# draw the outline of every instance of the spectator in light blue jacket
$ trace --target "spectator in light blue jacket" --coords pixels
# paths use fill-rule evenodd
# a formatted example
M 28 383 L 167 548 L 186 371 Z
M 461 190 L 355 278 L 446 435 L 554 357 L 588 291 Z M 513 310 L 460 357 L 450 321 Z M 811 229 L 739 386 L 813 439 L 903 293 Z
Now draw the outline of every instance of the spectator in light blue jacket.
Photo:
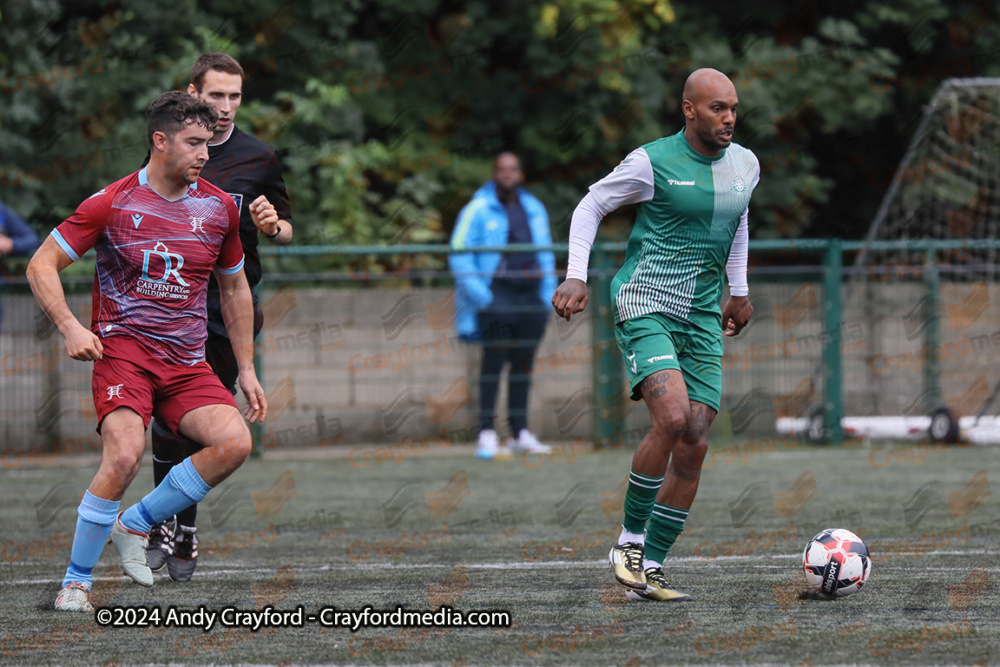
M 494 163 L 493 180 L 481 187 L 459 214 L 451 240 L 450 268 L 456 281 L 456 330 L 463 339 L 484 343 L 480 379 L 480 436 L 476 455 L 481 458 L 510 458 L 510 449 L 547 454 L 552 449 L 540 443 L 527 426 L 529 392 L 535 355 L 549 317 L 549 306 L 557 285 L 553 252 L 460 252 L 470 248 L 518 244 L 551 245 L 551 238 L 547 213 L 542 203 L 522 187 L 523 175 L 519 158 L 509 151 L 498 156 Z M 511 448 L 501 447 L 494 425 L 494 410 L 502 369 L 508 362 L 510 366 L 508 381 L 508 414 L 512 435 Z
M 39 239 L 34 230 L 22 219 L 0 201 L 0 258 L 10 255 L 30 255 L 39 247 Z M 2 273 L 0 273 L 0 291 L 3 286 L 3 280 Z M 2 321 L 2 307 L 0 307 L 0 321 Z

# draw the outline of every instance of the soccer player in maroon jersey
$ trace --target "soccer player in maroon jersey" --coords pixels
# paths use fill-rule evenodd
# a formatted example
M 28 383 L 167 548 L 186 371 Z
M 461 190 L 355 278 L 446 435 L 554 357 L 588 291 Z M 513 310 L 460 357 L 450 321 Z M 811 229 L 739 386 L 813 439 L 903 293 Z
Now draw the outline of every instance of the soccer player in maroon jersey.
M 284 246 L 292 240 L 291 208 L 278 158 L 273 148 L 239 129 L 234 122 L 242 100 L 243 69 L 238 61 L 225 53 L 205 53 L 197 59 L 192 68 L 188 93 L 210 104 L 220 116 L 208 147 L 209 157 L 201 176 L 232 196 L 240 216 L 240 236 L 245 258 L 244 270 L 251 292 L 261 279 L 262 271 L 258 242 Z M 152 528 L 147 549 L 148 564 L 154 572 L 166 567 L 172 581 L 189 581 L 195 571 L 198 555 L 196 520 L 198 505 L 194 504 Z M 218 283 L 210 278 L 208 288 L 208 334 L 205 350 L 206 360 L 228 390 L 235 394 L 238 368 L 221 310 Z M 157 418 L 151 424 L 154 484 L 159 484 L 173 467 L 202 448 L 199 444 L 170 431 Z M 263 324 L 263 315 L 256 306 L 257 298 L 254 294 L 255 312 L 254 338 Z
M 94 362 L 92 390 L 103 447 L 102 462 L 79 507 L 70 563 L 54 608 L 66 611 L 93 611 L 88 597 L 94 568 L 109 534 L 119 550 L 124 573 L 144 587 L 154 582 L 145 557 L 149 528 L 201 499 L 242 464 L 252 447 L 249 431 L 232 396 L 204 360 L 207 282 L 214 269 L 220 288 L 222 309 L 239 367 L 239 384 L 249 404 L 244 415 L 250 422 L 266 417 L 266 396 L 255 375 L 252 350 L 253 302 L 244 273 L 237 207 L 229 195 L 198 177 L 208 158 L 207 145 L 218 116 L 211 106 L 178 90 L 158 96 L 146 110 L 151 158 L 148 166 L 96 192 L 49 235 L 28 266 L 27 275 L 37 301 L 64 336 L 67 354 L 74 359 Z M 165 480 L 139 502 L 119 514 L 120 501 L 140 466 L 148 423 L 154 414 L 172 430 L 203 444 L 205 448 L 172 470 Z M 75 318 L 67 304 L 58 273 L 92 248 L 97 248 L 97 266 L 91 328 L 87 329 Z

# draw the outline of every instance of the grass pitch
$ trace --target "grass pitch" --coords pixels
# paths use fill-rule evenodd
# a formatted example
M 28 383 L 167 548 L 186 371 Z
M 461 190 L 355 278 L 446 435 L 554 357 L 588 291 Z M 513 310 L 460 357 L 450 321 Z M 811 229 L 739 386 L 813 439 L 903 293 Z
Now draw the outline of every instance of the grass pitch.
M 617 531 L 632 449 L 590 453 L 567 446 L 553 456 L 486 462 L 474 459 L 469 448 L 451 448 L 395 461 L 371 454 L 267 452 L 263 459 L 250 461 L 200 506 L 201 559 L 193 581 L 177 585 L 160 572 L 152 590 L 125 581 L 118 573 L 117 552 L 108 545 L 95 571 L 94 601 L 106 605 L 219 609 L 223 607 L 295 609 L 428 608 L 446 604 L 460 610 L 505 610 L 512 615 L 512 628 L 370 628 L 355 632 L 316 625 L 258 630 L 171 628 L 100 628 L 89 615 L 58 614 L 50 609 L 68 560 L 77 499 L 96 469 L 96 461 L 77 466 L 5 467 L 0 472 L 0 573 L 0 662 L 7 664 L 121 664 L 624 665 L 701 664 L 871 665 L 985 665 L 1000 662 L 1000 570 L 996 547 L 1000 533 L 1000 499 L 988 487 L 1000 474 L 994 449 L 917 446 L 817 448 L 786 442 L 741 441 L 715 446 L 686 530 L 672 551 L 664 571 L 695 602 L 673 605 L 626 601 L 605 560 Z M 801 550 L 813 533 L 838 526 L 863 534 L 875 560 L 869 585 L 855 596 L 835 602 L 799 601 Z M 122 506 L 136 502 L 147 489 L 152 474 L 146 464 Z

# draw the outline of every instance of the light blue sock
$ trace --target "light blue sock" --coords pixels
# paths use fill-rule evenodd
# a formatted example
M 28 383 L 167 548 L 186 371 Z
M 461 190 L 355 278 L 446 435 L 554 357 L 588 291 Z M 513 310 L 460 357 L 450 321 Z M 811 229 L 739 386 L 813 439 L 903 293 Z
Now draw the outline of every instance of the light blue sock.
M 78 518 L 71 551 L 71 561 L 62 583 L 63 588 L 71 582 L 85 583 L 89 587 L 92 583 L 92 571 L 98 560 L 118 514 L 120 502 L 101 499 L 86 491 L 78 509 Z
M 173 468 L 157 487 L 138 503 L 129 508 L 123 513 L 121 521 L 127 528 L 147 534 L 153 525 L 162 522 L 186 508 L 201 501 L 213 487 L 206 485 L 189 458 Z

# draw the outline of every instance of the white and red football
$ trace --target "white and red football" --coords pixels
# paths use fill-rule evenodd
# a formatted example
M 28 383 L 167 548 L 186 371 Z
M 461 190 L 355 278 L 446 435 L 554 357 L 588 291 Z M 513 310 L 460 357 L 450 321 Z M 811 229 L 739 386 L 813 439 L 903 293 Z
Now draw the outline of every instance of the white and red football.
M 806 578 L 811 587 L 826 595 L 840 597 L 849 596 L 861 589 L 867 583 L 872 567 L 867 545 L 854 533 L 845 529 L 827 529 L 814 536 L 806 546 L 803 557 L 803 567 Z

